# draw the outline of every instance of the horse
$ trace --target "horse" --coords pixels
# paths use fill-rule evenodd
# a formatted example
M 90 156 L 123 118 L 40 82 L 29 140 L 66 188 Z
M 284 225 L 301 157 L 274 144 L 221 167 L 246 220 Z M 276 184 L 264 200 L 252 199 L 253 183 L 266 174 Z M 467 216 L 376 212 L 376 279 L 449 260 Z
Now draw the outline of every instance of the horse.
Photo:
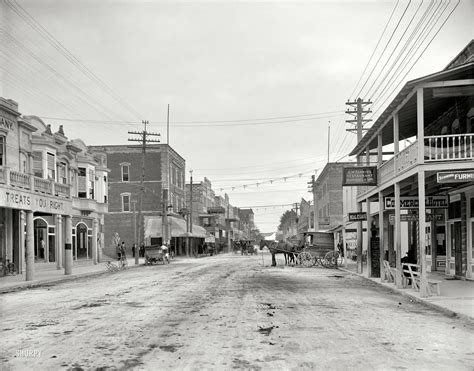
M 272 241 L 260 240 L 260 251 L 264 246 L 268 248 L 272 255 L 272 262 L 271 266 L 276 266 L 275 254 L 283 253 L 285 260 L 285 265 L 288 265 L 290 257 L 290 253 L 293 257 L 294 262 L 293 250 L 294 252 L 294 246 L 288 242 L 280 241 Z

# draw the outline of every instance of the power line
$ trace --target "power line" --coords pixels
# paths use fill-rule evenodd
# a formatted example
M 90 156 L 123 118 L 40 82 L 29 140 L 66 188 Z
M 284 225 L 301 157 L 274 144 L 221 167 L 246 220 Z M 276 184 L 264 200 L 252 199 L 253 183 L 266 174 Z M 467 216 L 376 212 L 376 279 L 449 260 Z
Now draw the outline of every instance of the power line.
M 350 97 L 352 97 L 357 88 L 371 61 L 375 53 L 384 34 L 394 14 L 399 2 L 399 0 L 397 0 L 397 2 L 394 8 L 393 9 L 391 14 L 386 24 L 372 53 L 360 77 L 351 94 L 350 93 Z
M 132 107 L 102 80 L 88 68 L 61 43 L 43 26 L 36 20 L 32 17 L 30 13 L 23 8 L 16 0 L 6 0 L 6 4 L 21 18 L 27 23 L 45 40 L 81 72 L 100 88 L 108 93 L 115 101 L 123 106 L 138 118 L 144 117 Z
M 364 88 L 372 75 L 372 74 L 377 66 L 385 51 L 390 43 L 400 24 L 405 15 L 407 10 L 411 3 L 411 0 L 409 0 L 409 1 L 402 15 L 399 19 L 396 26 L 391 35 L 383 50 L 374 66 L 368 76 L 360 90 L 357 96 L 361 97 L 361 93 Z

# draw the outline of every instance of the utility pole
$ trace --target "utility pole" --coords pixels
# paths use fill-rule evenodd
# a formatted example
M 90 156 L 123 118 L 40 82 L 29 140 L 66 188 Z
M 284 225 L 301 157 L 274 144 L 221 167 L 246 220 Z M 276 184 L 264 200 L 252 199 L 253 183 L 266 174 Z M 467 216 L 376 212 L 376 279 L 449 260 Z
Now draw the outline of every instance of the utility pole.
M 136 205 L 137 201 L 136 200 L 132 200 L 131 202 L 133 207 L 133 229 L 134 235 L 135 253 L 135 264 L 138 265 L 139 263 L 139 245 L 137 242 L 137 232 L 136 209 Z
M 366 106 L 373 103 L 370 101 L 364 101 L 360 98 L 356 99 L 358 100 L 351 102 L 349 101 L 345 104 L 357 108 L 354 110 L 346 110 L 346 113 L 353 115 L 357 118 L 354 119 L 346 120 L 347 123 L 354 124 L 356 125 L 356 128 L 346 129 L 348 132 L 357 132 L 357 143 L 359 143 L 362 139 L 363 130 L 368 130 L 363 128 L 364 124 L 371 121 L 370 119 L 364 119 L 364 115 L 365 115 L 373 111 L 369 110 L 371 109 L 365 110 Z M 362 273 L 363 267 L 362 261 L 363 247 L 362 248 L 363 240 L 363 223 L 361 220 L 357 225 L 357 273 Z M 362 213 L 362 203 L 357 202 L 357 211 Z M 357 156 L 357 162 L 358 166 L 362 165 L 360 156 Z M 367 237 L 369 234 L 369 226 L 367 226 Z
M 142 138 L 129 138 L 128 141 L 140 142 L 142 146 L 142 171 L 140 187 L 139 200 L 139 209 L 138 218 L 140 226 L 138 233 L 138 239 L 140 242 L 144 242 L 144 221 L 142 216 L 143 210 L 143 196 L 144 190 L 145 170 L 145 165 L 146 147 L 148 143 L 157 143 L 161 141 L 154 139 L 147 138 L 150 136 L 160 136 L 160 134 L 147 132 L 147 126 L 150 122 L 146 120 L 142 120 L 142 124 L 144 125 L 144 130 L 140 132 L 134 131 L 128 131 L 128 134 L 138 135 Z
M 311 186 L 308 191 L 313 193 L 313 210 L 314 230 L 316 233 L 319 229 L 319 215 L 318 204 L 317 183 L 315 177 L 315 175 L 312 175 L 311 182 L 308 182 Z
M 331 162 L 330 161 L 330 120 L 328 123 L 328 146 L 327 159 L 327 163 Z
M 298 223 L 299 219 L 298 217 L 299 203 L 295 203 L 295 207 L 294 209 L 296 213 L 295 222 L 296 226 L 294 227 L 296 228 L 295 233 L 296 231 L 295 235 L 298 235 Z
M 193 219 L 192 220 L 193 212 L 193 178 L 192 176 L 193 170 L 190 170 L 190 207 L 188 217 L 188 221 L 189 231 L 190 235 L 192 235 L 192 231 Z M 187 255 L 189 256 L 191 246 L 191 237 L 188 237 L 188 248 Z

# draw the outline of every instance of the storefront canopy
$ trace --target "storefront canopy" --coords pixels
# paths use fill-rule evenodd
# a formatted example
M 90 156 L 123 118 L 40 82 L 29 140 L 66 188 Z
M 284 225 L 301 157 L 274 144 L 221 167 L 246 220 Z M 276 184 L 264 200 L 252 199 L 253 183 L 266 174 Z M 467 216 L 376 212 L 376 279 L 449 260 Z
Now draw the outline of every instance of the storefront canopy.
M 171 237 L 191 237 L 204 238 L 207 236 L 205 228 L 195 225 L 191 228 L 193 229 L 192 233 L 187 233 L 186 228 L 186 221 L 182 219 L 172 217 L 168 217 L 168 222 L 171 226 Z M 163 218 L 160 216 L 154 216 L 150 217 L 145 217 L 145 238 L 155 237 L 162 237 L 162 222 Z

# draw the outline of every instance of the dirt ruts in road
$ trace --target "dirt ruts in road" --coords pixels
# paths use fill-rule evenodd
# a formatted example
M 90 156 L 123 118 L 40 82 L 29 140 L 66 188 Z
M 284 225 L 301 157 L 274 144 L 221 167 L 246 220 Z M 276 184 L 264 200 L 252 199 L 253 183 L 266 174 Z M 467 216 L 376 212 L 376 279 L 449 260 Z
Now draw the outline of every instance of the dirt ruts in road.
M 252 369 L 350 369 L 423 368 L 440 369 L 445 368 L 468 369 L 474 358 L 469 345 L 473 340 L 473 326 L 447 317 L 385 290 L 370 282 L 340 271 L 317 268 L 268 267 L 262 265 L 260 258 L 230 255 L 201 259 L 185 259 L 166 266 L 146 267 L 44 288 L 2 295 L 2 333 L 7 335 L 0 340 L 0 368 L 23 369 L 145 369 Z M 18 349 L 38 350 L 40 357 L 14 357 Z

